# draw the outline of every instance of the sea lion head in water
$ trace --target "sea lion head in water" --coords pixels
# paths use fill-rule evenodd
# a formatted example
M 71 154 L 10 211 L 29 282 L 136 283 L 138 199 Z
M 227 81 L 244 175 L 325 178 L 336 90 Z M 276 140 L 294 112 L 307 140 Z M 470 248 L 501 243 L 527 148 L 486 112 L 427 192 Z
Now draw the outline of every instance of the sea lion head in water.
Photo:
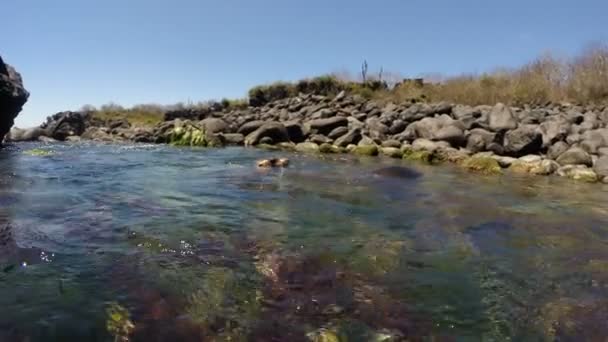
M 287 167 L 289 164 L 289 159 L 285 158 L 273 158 L 271 159 L 266 159 L 260 160 L 256 162 L 256 165 L 261 168 L 282 167 Z
M 391 167 L 386 167 L 374 171 L 373 174 L 377 176 L 389 177 L 407 179 L 415 179 L 421 177 L 420 173 L 412 169 L 406 167 L 396 166 L 389 166 Z

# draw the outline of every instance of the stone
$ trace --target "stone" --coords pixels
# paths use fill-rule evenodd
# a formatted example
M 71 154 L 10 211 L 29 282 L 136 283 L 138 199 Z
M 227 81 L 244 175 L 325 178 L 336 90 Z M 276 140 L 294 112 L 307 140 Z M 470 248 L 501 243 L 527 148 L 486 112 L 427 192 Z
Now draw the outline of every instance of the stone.
M 14 120 L 21 111 L 23 106 L 27 101 L 29 97 L 29 93 L 24 87 L 22 77 L 12 66 L 5 64 L 0 56 L 0 146 L 5 136 L 11 129 L 14 123 Z
M 495 159 L 499 164 L 502 168 L 507 168 L 511 166 L 513 164 L 519 161 L 518 160 L 517 158 L 516 158 L 504 156 L 492 155 L 491 158 Z
M 501 103 L 497 103 L 492 109 L 488 116 L 488 125 L 491 130 L 496 132 L 504 130 L 512 130 L 517 128 L 517 122 L 511 108 Z
M 404 131 L 407 126 L 407 123 L 404 121 L 400 119 L 397 119 L 392 122 L 390 127 L 389 128 L 389 133 L 393 135 L 398 134 Z
M 599 148 L 604 147 L 608 147 L 608 128 L 603 128 L 601 129 L 591 130 L 587 131 L 582 134 L 581 139 L 580 145 L 583 149 L 589 153 L 596 154 Z
M 341 127 L 337 127 L 331 131 L 328 135 L 329 138 L 334 140 L 348 133 L 349 132 L 348 127 L 344 126 L 339 126 Z
M 560 117 L 540 123 L 538 129 L 542 136 L 542 144 L 543 148 L 547 148 L 552 145 L 558 142 L 566 139 L 570 130 L 571 125 L 566 118 L 560 116 Z
M 392 147 L 382 147 L 381 149 L 381 153 L 386 156 L 393 158 L 402 158 L 403 153 L 402 153 L 400 148 Z
M 349 130 L 346 134 L 335 140 L 334 144 L 340 147 L 346 147 L 351 144 L 355 145 L 359 143 L 359 142 L 362 138 L 361 130 L 357 128 L 356 128 Z
M 329 118 L 312 120 L 305 123 L 305 126 L 309 127 L 311 133 L 315 133 L 325 135 L 329 134 L 332 130 L 338 127 L 344 126 L 348 126 L 348 120 L 344 117 L 336 116 Z
M 375 145 L 358 145 L 360 146 L 356 146 L 352 152 L 355 154 L 365 156 L 377 156 L 379 152 L 378 147 Z
M 224 120 L 217 118 L 207 118 L 205 119 L 200 121 L 199 125 L 205 129 L 205 132 L 211 134 L 226 133 L 228 132 L 229 126 Z
M 402 144 L 397 140 L 386 140 L 381 143 L 382 148 L 383 147 L 388 147 L 401 148 Z
M 484 174 L 498 174 L 502 172 L 499 164 L 496 160 L 491 157 L 481 156 L 475 155 L 465 159 L 459 164 L 468 170 Z
M 568 150 L 569 148 L 568 144 L 562 141 L 558 141 L 549 148 L 547 152 L 547 157 L 551 159 L 555 160 L 562 154 Z
M 593 169 L 597 175 L 605 179 L 608 175 L 608 155 L 604 155 L 604 156 L 599 157 L 595 164 L 594 165 Z
M 512 164 L 509 169 L 511 171 L 517 173 L 527 173 L 537 175 L 549 175 L 555 172 L 559 167 L 559 166 L 555 161 L 546 159 L 544 160 L 527 161 L 523 161 L 520 159 Z
M 242 134 L 238 133 L 224 133 L 222 134 L 218 134 L 218 135 L 223 137 L 224 141 L 229 145 L 243 145 L 245 140 L 245 138 Z
M 316 153 L 320 151 L 319 145 L 316 144 L 312 142 L 303 142 L 302 143 L 298 143 L 295 147 L 296 151 L 300 152 L 311 153 Z
M 506 133 L 503 140 L 504 154 L 509 156 L 518 157 L 528 154 L 532 154 L 539 153 L 543 142 L 541 133 L 537 131 L 535 125 L 521 125 L 521 126 Z
M 422 150 L 431 151 L 431 152 L 441 148 L 447 148 L 451 146 L 448 143 L 444 142 L 436 142 L 426 139 L 416 139 L 412 144 L 412 149 L 416 151 Z
M 403 149 L 403 153 L 402 158 L 406 160 L 421 162 L 428 164 L 434 164 L 442 161 L 439 154 L 435 150 L 429 151 L 431 150 L 421 150 L 407 149 Z
M 370 145 L 374 145 L 376 144 L 374 140 L 369 137 L 366 136 L 362 136 L 361 140 L 359 141 L 357 145 L 360 146 Z
M 46 122 L 39 127 L 45 131 L 44 135 L 48 136 L 61 141 L 65 140 L 69 136 L 79 136 L 83 134 L 87 127 L 86 122 L 88 118 L 86 114 L 78 112 L 65 111 L 57 113 L 47 118 Z
M 272 138 L 268 136 L 264 136 L 266 137 L 262 137 L 257 144 L 262 145 L 273 145 L 274 142 Z
M 289 141 L 289 136 L 287 130 L 283 124 L 276 122 L 269 122 L 264 124 L 257 129 L 246 136 L 245 141 L 245 145 L 249 146 L 258 144 L 262 138 L 267 137 L 272 139 L 273 143 L 277 143 L 282 142 Z
M 324 143 L 319 146 L 319 152 L 322 153 L 340 153 L 342 152 L 339 147 L 333 145 L 329 143 Z
M 261 120 L 254 120 L 256 121 L 251 121 L 247 122 L 240 127 L 237 132 L 246 136 L 259 128 L 266 123 L 265 121 Z
M 518 158 L 519 161 L 526 163 L 534 163 L 542 161 L 542 157 L 538 155 L 528 155 Z
M 445 141 L 454 147 L 458 147 L 462 145 L 465 141 L 465 137 L 463 129 L 453 125 L 445 126 L 439 129 L 434 135 L 433 140 Z
M 296 121 L 289 121 L 283 123 L 287 131 L 289 138 L 289 140 L 295 143 L 299 143 L 305 141 L 308 135 L 303 125 L 300 123 Z
M 598 175 L 591 169 L 584 165 L 566 165 L 561 167 L 557 170 L 557 174 L 562 177 L 566 177 L 574 180 L 578 180 L 586 182 L 593 183 L 597 182 L 599 179 Z
M 587 152 L 580 148 L 576 147 L 573 147 L 568 150 L 559 156 L 556 161 L 561 165 L 579 165 L 592 166 L 592 158 Z
M 333 140 L 323 135 L 317 134 L 313 134 L 313 135 L 309 137 L 309 141 L 313 142 L 319 145 L 326 143 L 332 143 L 333 141 Z
M 485 151 L 487 147 L 495 140 L 496 134 L 480 128 L 475 128 L 470 131 L 467 138 L 466 148 L 474 153 L 477 152 Z
M 35 127 L 26 129 L 22 129 L 15 127 L 5 136 L 5 141 L 19 142 L 26 141 L 37 141 L 40 137 L 45 135 L 46 131 L 39 127 Z

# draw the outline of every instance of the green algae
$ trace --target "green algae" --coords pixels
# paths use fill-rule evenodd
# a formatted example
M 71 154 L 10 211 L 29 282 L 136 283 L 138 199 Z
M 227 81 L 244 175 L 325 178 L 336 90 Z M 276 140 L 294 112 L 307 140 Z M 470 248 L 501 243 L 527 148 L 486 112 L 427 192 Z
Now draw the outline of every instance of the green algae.
M 35 148 L 36 149 L 27 150 L 23 152 L 25 154 L 31 156 L 39 156 L 43 157 L 47 156 L 51 156 L 55 154 L 55 152 L 50 150 L 41 149 Z
M 469 170 L 483 174 L 489 175 L 496 174 L 500 174 L 502 170 L 498 162 L 494 159 L 490 157 L 479 157 L 474 156 L 461 161 L 460 165 Z

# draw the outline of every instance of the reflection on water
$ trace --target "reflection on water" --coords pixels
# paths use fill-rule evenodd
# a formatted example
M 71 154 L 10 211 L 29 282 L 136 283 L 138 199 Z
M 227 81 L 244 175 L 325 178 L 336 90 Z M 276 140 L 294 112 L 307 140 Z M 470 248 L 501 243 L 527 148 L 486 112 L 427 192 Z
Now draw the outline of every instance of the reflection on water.
M 605 185 L 580 184 L 550 177 L 490 177 L 468 174 L 450 167 L 426 167 L 393 160 L 326 156 L 321 158 L 292 154 L 289 170 L 258 170 L 253 166 L 256 159 L 274 155 L 269 151 L 235 149 L 205 150 L 161 146 L 65 145 L 43 146 L 28 144 L 0 153 L 0 341 L 282 341 L 555 340 L 566 341 L 597 340 L 607 335 L 608 249 L 608 193 Z M 30 148 L 52 149 L 54 153 L 23 153 Z

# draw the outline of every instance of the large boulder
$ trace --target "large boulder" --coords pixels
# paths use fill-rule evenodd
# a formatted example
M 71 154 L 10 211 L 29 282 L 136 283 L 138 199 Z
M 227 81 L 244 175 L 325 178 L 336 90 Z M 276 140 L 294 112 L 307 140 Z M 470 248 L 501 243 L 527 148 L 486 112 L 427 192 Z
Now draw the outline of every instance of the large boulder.
M 578 147 L 573 147 L 568 150 L 559 156 L 556 161 L 561 165 L 579 165 L 592 166 L 592 157 L 584 150 Z
M 496 137 L 496 133 L 493 133 L 481 128 L 475 128 L 470 131 L 467 140 L 466 148 L 474 153 L 481 152 L 486 150 L 488 146 L 494 142 Z
M 237 133 L 239 133 L 245 135 L 245 136 L 256 130 L 266 123 L 265 121 L 261 120 L 253 120 L 255 121 L 250 121 L 245 123 L 238 129 Z
M 206 133 L 212 134 L 225 133 L 229 133 L 229 126 L 224 120 L 217 118 L 207 118 L 201 121 L 200 120 L 200 125 L 204 128 Z
M 565 117 L 559 116 L 554 119 L 545 121 L 539 125 L 538 129 L 542 135 L 543 144 L 543 148 L 547 148 L 557 142 L 565 140 L 570 130 L 571 125 Z
M 290 122 L 285 122 L 283 123 L 285 127 L 287 130 L 289 138 L 292 142 L 297 143 L 303 142 L 306 138 L 308 134 L 307 133 L 303 125 L 297 121 L 288 121 Z
M 580 146 L 588 152 L 594 154 L 598 152 L 599 148 L 604 147 L 608 147 L 608 128 L 603 128 L 601 129 L 589 130 L 583 133 L 581 137 L 581 141 Z
M 344 126 L 348 126 L 348 120 L 344 117 L 337 116 L 329 118 L 319 119 L 308 121 L 305 125 L 310 131 L 311 133 L 316 134 L 328 135 L 331 131 L 338 127 Z
M 14 120 L 20 112 L 23 106 L 26 102 L 29 96 L 28 91 L 24 88 L 21 76 L 14 68 L 4 63 L 0 56 L 0 145 L 4 137 L 10 130 L 14 123 Z
M 488 116 L 488 122 L 489 128 L 493 131 L 511 130 L 517 128 L 517 121 L 513 113 L 509 107 L 501 103 L 497 103 L 492 109 Z
M 44 135 L 62 141 L 71 136 L 79 136 L 83 134 L 87 127 L 86 120 L 87 122 L 87 115 L 80 112 L 75 112 L 68 111 L 57 113 L 47 118 L 46 122 L 39 126 L 45 131 Z
M 351 144 L 357 145 L 362 138 L 362 134 L 360 129 L 358 128 L 354 128 L 349 131 L 349 132 L 335 140 L 334 144 L 337 146 L 342 147 L 346 147 Z
M 594 166 L 594 170 L 596 174 L 600 177 L 604 179 L 608 179 L 608 155 L 604 156 L 599 157 Z
M 268 122 L 263 125 L 245 137 L 245 145 L 255 145 L 259 143 L 263 138 L 270 138 L 272 141 L 272 143 L 277 143 L 289 141 L 289 136 L 288 132 L 286 128 L 283 124 L 276 122 Z
M 465 139 L 464 130 L 464 126 L 461 121 L 454 120 L 449 116 L 445 114 L 435 117 L 428 117 L 410 124 L 405 130 L 402 135 L 407 139 L 405 140 L 426 139 L 440 141 L 446 141 L 455 146 L 459 146 L 464 143 Z
M 543 143 L 542 134 L 537 131 L 537 125 L 523 125 L 518 128 L 507 132 L 504 137 L 503 144 L 504 150 L 504 154 L 509 156 L 520 157 L 526 155 L 539 153 Z

